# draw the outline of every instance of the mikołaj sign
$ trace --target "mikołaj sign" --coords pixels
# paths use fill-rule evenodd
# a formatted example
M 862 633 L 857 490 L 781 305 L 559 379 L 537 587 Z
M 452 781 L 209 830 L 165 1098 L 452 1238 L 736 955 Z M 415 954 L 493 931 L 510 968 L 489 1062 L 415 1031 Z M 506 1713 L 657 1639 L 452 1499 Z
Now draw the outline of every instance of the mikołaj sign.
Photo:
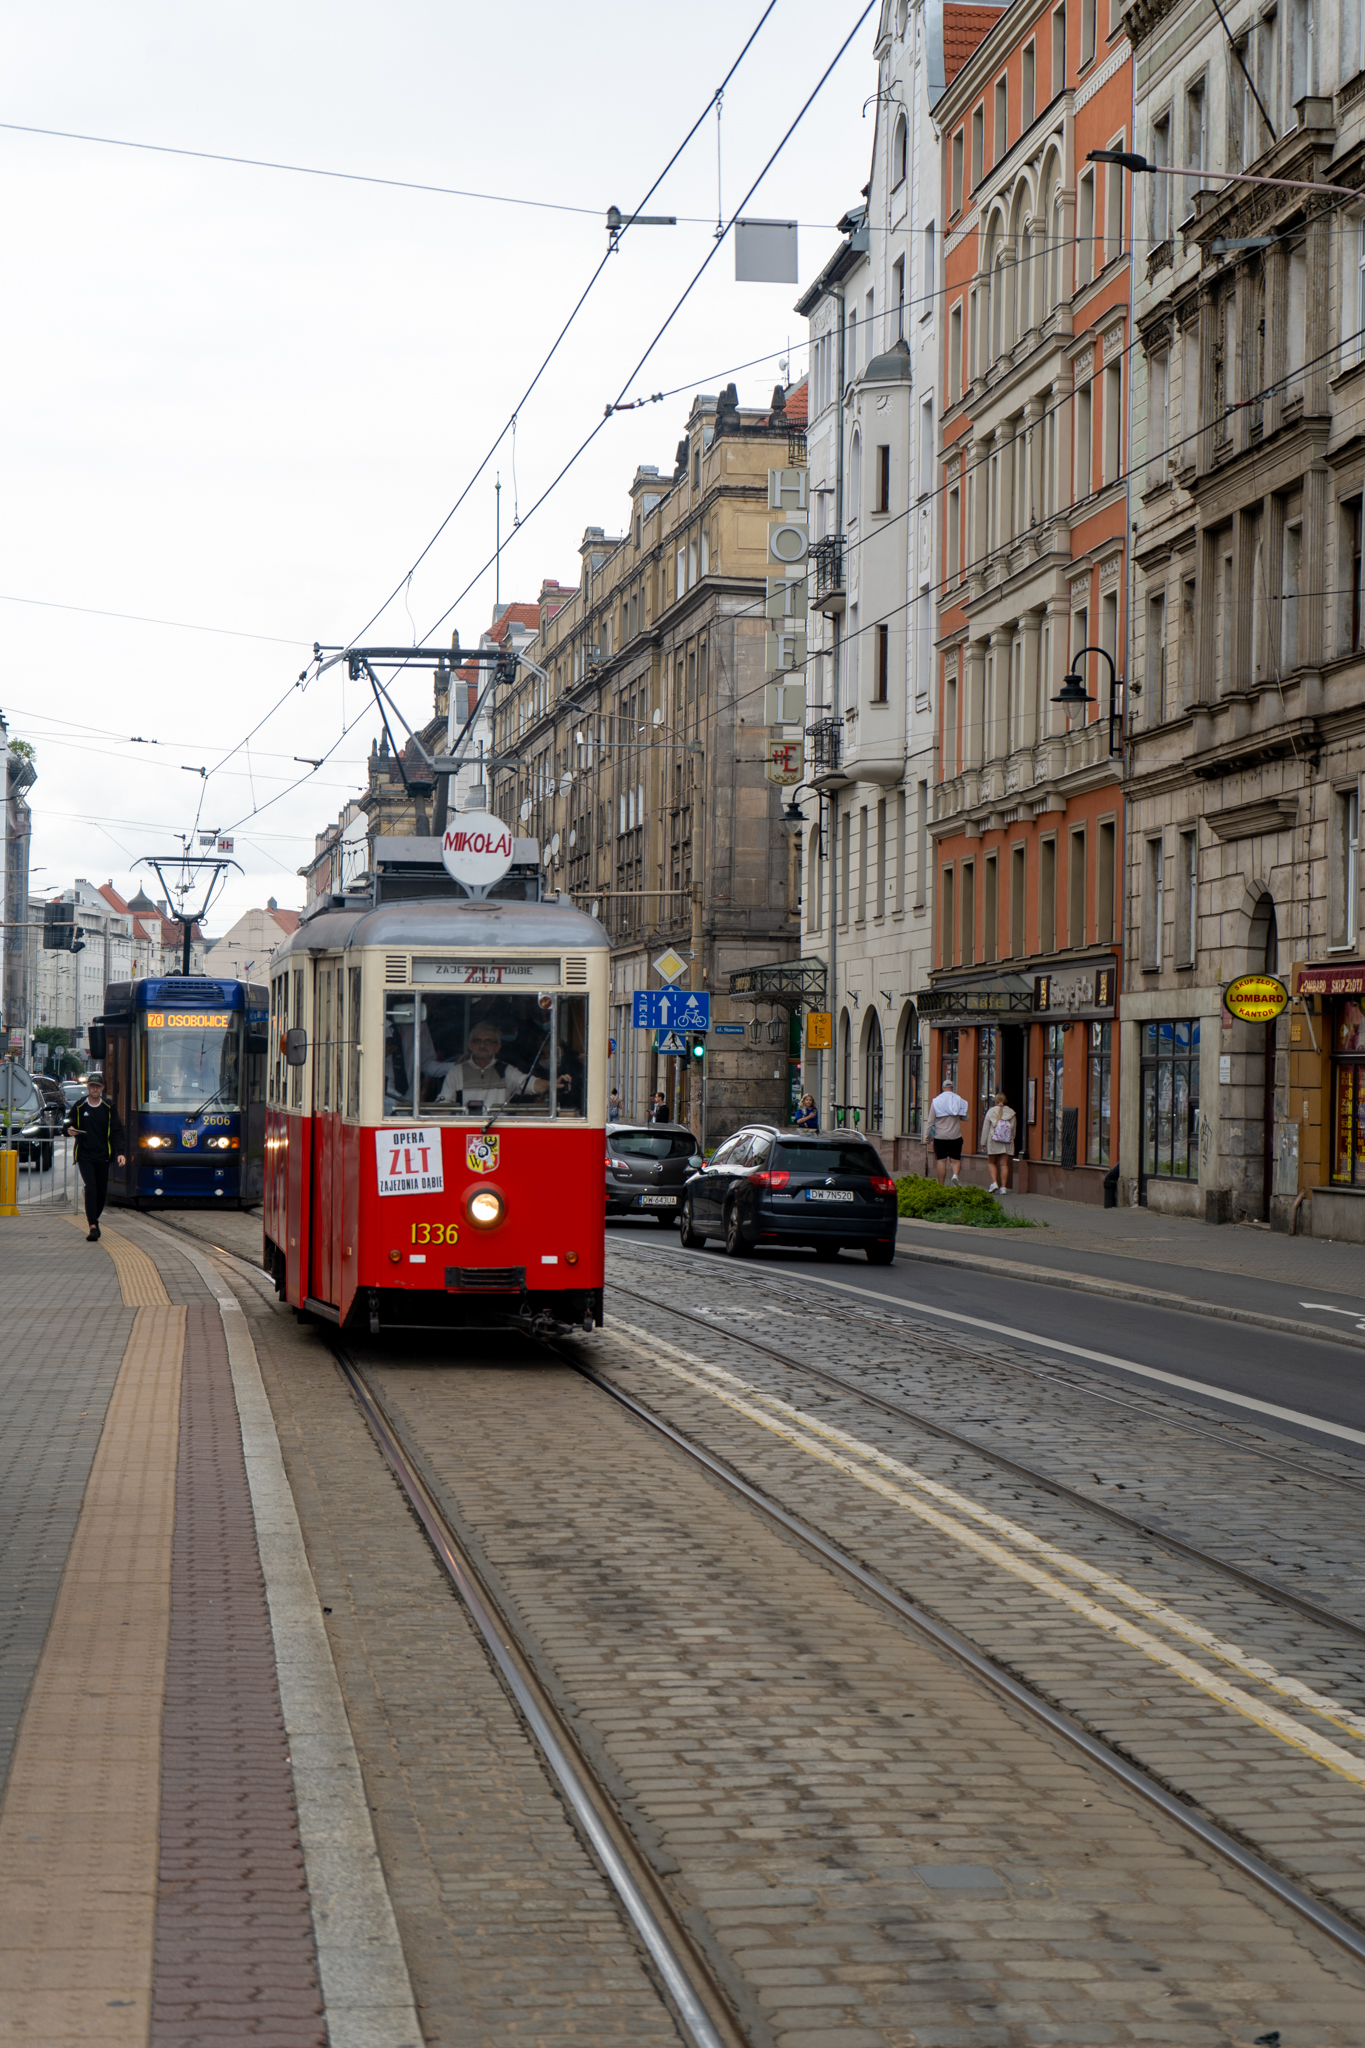
M 442 843 L 443 861 L 449 873 L 467 887 L 487 886 L 501 879 L 511 865 L 514 841 L 510 826 L 486 811 L 460 814 L 449 822 Z

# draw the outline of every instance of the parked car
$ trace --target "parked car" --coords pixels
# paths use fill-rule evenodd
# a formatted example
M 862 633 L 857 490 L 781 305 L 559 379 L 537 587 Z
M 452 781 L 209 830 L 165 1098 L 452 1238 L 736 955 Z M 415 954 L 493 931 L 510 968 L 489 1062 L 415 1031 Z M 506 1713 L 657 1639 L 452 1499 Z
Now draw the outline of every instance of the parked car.
M 730 1256 L 748 1256 L 757 1246 L 806 1245 L 821 1259 L 834 1259 L 842 1248 L 862 1249 L 872 1264 L 890 1264 L 894 1256 L 897 1224 L 896 1188 L 878 1153 L 867 1141 L 844 1131 L 823 1135 L 768 1125 L 747 1125 L 722 1144 L 702 1170 L 688 1178 L 677 1213 L 681 1244 L 698 1249 L 709 1238 L 721 1238 Z
M 6 1144 L 13 1144 L 21 1163 L 48 1169 L 53 1161 L 54 1140 L 61 1127 L 64 1113 L 50 1109 L 27 1070 L 16 1063 L 0 1071 L 0 1134 Z
M 690 1173 L 704 1165 L 696 1138 L 686 1126 L 675 1124 L 617 1124 L 606 1127 L 606 1215 L 636 1214 L 654 1215 L 666 1227 L 673 1225 L 682 1188 Z
M 31 1075 L 34 1086 L 49 1109 L 59 1121 L 64 1121 L 67 1107 L 66 1098 L 61 1084 L 51 1076 L 36 1073 Z

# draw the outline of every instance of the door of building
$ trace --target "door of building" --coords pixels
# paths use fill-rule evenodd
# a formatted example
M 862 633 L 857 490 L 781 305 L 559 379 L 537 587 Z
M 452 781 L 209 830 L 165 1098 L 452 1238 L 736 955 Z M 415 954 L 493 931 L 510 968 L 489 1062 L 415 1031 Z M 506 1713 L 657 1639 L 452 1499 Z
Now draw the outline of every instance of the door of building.
M 1000 1030 L 999 1069 L 999 1084 L 1004 1090 L 1009 1105 L 1015 1110 L 1017 1119 L 1015 1148 L 1017 1154 L 1026 1154 L 1028 1141 L 1026 1072 L 1027 1028 L 1019 1025 L 1001 1025 Z

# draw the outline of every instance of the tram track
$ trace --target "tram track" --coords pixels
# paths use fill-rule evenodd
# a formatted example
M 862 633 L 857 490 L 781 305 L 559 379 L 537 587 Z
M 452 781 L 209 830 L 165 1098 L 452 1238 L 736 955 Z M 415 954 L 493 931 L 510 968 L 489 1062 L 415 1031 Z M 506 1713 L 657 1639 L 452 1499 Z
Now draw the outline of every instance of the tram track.
M 327 1330 L 321 1333 L 443 1568 L 450 1577 L 668 1991 L 669 2001 L 690 2039 L 706 2048 L 743 2042 L 731 2001 L 678 1914 L 559 1713 L 535 1676 L 533 1663 L 513 1619 L 494 1601 L 422 1476 L 420 1454 L 407 1446 L 364 1371 Z M 547 1355 L 580 1377 L 868 1599 L 930 1643 L 1109 1779 L 1114 1780 L 1365 1966 L 1365 1929 L 1312 1892 L 997 1662 L 959 1631 L 900 1592 L 816 1527 L 794 1514 L 576 1354 L 575 1342 L 539 1339 Z M 836 1390 L 924 1427 L 1065 1498 L 1102 1513 L 1101 1505 L 936 1423 L 788 1357 L 738 1331 L 618 1286 L 616 1292 L 735 1339 L 793 1370 L 811 1370 Z M 1237 1579 L 1272 1599 L 1359 1636 L 1354 1626 L 1184 1543 L 1179 1552 Z M 241 1254 L 180 1231 L 242 1270 L 274 1301 L 268 1278 Z M 1164 1544 L 1166 1536 L 1117 1511 L 1105 1516 Z M 576 1781 L 576 1794 L 560 1775 L 559 1758 Z M 626 1890 L 616 1883 L 616 1863 L 626 1879 Z
M 791 1371 L 801 1373 L 832 1390 L 982 1458 L 1003 1471 L 1197 1565 L 1214 1572 L 1365 1646 L 1365 1628 L 1273 1581 L 1225 1560 L 1183 1537 L 1102 1502 L 939 1421 L 849 1381 L 817 1365 L 793 1357 L 721 1321 L 636 1292 L 613 1281 L 612 1292 L 654 1310 L 685 1320 L 713 1334 L 722 1332 L 729 1339 Z

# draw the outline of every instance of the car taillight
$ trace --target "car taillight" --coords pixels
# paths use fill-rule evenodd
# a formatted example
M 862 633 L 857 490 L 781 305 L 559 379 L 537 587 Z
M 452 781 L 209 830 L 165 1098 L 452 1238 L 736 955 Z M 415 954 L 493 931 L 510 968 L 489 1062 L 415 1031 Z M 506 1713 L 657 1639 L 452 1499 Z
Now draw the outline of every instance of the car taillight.
M 780 1189 L 789 1185 L 790 1173 L 786 1171 L 763 1171 L 752 1176 L 752 1185 L 773 1189 Z
M 883 1176 L 872 1176 L 871 1185 L 873 1191 L 882 1194 L 895 1194 L 896 1185 L 894 1179 Z
M 621 1160 L 608 1158 L 607 1164 L 610 1169 L 617 1172 L 630 1172 L 629 1162 Z

